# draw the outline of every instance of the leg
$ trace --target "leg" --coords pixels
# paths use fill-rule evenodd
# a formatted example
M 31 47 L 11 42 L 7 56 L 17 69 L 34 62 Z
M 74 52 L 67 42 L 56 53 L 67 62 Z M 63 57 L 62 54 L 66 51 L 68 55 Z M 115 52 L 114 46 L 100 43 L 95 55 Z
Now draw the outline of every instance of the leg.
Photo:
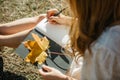
M 3 80 L 3 59 L 1 55 L 0 58 L 0 80 Z

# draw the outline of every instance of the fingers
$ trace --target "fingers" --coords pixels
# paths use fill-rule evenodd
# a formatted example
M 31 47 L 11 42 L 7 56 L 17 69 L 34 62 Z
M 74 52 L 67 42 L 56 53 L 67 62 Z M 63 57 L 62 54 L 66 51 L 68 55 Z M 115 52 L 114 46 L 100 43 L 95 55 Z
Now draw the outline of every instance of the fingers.
M 67 80 L 67 76 L 62 73 L 58 70 L 54 68 L 47 66 L 43 65 L 42 67 L 43 68 L 39 70 L 40 73 L 44 80 L 57 80 L 55 79 L 60 80 Z M 47 70 L 49 72 L 45 72 L 43 69 Z
M 53 16 L 48 19 L 48 20 L 51 24 L 55 24 L 66 25 L 67 24 L 66 21 L 67 23 L 67 18 L 64 16 L 60 16 L 62 15 L 58 16 Z
M 50 9 L 52 10 L 48 10 L 47 13 L 47 17 L 48 19 L 56 13 L 59 11 L 56 9 Z
M 52 71 L 52 67 L 46 66 L 47 65 L 42 65 L 43 72 L 45 70 L 47 72 L 51 72 Z
M 54 14 L 55 14 L 59 11 L 56 9 L 50 9 L 52 10 L 48 10 L 47 13 L 47 18 L 49 23 L 54 24 L 58 24 L 62 25 L 66 24 L 66 19 L 65 15 L 61 14 L 57 15 L 59 16 L 54 16 Z
M 46 71 L 45 73 L 41 68 L 39 71 L 42 76 L 45 76 L 46 75 Z
M 42 65 L 42 69 L 39 70 L 40 74 L 44 77 L 44 76 L 49 75 L 49 74 L 52 70 L 52 68 L 48 66 L 44 65 Z
M 60 18 L 56 17 L 53 16 L 48 19 L 49 23 L 54 24 L 59 24 L 58 19 Z

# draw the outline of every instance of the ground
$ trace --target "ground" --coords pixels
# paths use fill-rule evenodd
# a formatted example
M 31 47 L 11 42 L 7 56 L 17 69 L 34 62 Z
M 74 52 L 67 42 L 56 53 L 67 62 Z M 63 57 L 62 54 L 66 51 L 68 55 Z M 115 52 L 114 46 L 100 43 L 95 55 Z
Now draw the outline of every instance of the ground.
M 25 17 L 29 17 L 38 15 L 42 13 L 46 13 L 46 11 L 52 8 L 54 8 L 61 9 L 64 2 L 63 1 L 65 0 L 0 0 L 0 24 L 8 22 Z M 38 71 L 37 67 L 29 63 L 24 62 L 24 60 L 18 55 L 14 53 L 14 51 L 15 49 L 7 47 L 1 47 L 0 54 L 0 80 L 30 80 L 40 80 L 42 79 Z

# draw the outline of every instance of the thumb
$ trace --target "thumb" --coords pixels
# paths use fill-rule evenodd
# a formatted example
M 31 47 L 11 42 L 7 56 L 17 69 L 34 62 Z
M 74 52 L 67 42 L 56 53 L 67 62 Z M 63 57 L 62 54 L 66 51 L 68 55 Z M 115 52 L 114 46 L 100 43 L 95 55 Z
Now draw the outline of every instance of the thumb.
M 47 72 L 51 72 L 53 68 L 45 65 L 42 65 L 42 67 L 43 71 Z

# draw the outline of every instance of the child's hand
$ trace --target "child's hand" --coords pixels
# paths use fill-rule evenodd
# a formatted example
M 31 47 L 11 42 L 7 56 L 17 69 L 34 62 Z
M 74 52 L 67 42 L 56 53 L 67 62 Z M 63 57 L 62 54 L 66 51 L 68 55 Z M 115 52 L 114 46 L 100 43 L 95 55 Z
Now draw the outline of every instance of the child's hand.
M 39 70 L 40 73 L 44 79 L 45 80 L 66 80 L 67 78 L 68 77 L 56 69 L 48 66 L 43 65 L 42 67 L 43 68 Z

